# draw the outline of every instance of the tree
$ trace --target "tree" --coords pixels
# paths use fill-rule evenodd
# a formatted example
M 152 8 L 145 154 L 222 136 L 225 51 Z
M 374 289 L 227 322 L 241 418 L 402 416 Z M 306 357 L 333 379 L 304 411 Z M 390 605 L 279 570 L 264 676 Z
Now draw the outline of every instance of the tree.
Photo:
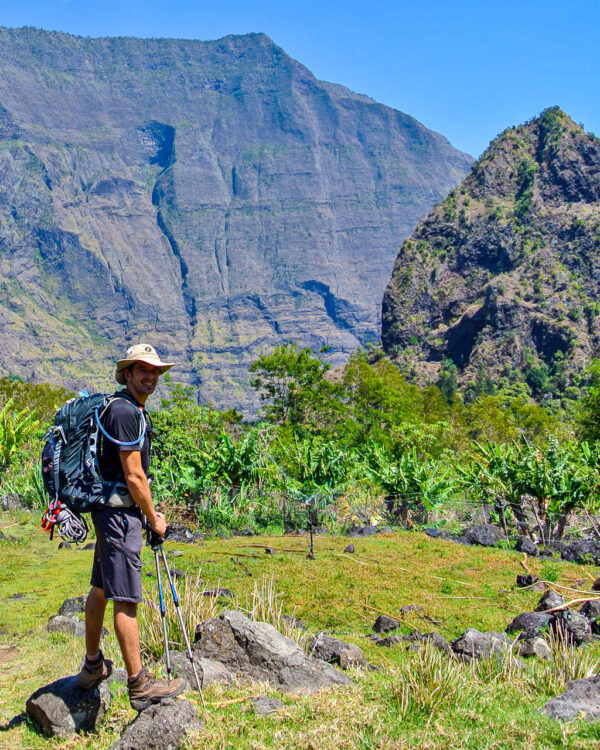
M 319 419 L 319 408 L 326 406 L 335 390 L 335 385 L 325 379 L 325 375 L 330 368 L 329 364 L 323 362 L 308 348 L 299 348 L 295 342 L 287 342 L 276 347 L 270 354 L 264 355 L 250 365 L 250 372 L 255 375 L 251 380 L 251 386 L 259 392 L 262 401 L 271 402 L 263 409 L 267 420 L 280 425 L 302 425 L 312 418 Z
M 588 441 L 596 441 L 600 440 L 600 360 L 594 358 L 587 369 L 589 380 L 588 390 L 581 402 L 578 415 L 579 431 L 582 439 Z

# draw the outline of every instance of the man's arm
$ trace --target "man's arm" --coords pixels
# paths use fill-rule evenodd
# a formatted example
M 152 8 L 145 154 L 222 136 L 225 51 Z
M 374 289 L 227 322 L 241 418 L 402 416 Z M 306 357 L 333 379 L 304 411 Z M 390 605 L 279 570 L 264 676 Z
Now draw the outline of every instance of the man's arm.
M 121 451 L 119 455 L 130 496 L 140 508 L 148 520 L 151 527 L 160 537 L 164 536 L 167 526 L 164 514 L 156 512 L 152 499 L 149 483 L 142 467 L 140 451 Z

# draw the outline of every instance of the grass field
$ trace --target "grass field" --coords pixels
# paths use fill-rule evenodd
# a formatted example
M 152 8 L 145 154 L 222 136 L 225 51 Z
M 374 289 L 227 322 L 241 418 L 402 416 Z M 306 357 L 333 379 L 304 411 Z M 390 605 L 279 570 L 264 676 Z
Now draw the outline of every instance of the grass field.
M 316 560 L 306 560 L 307 537 L 209 539 L 202 545 L 166 543 L 166 549 L 184 552 L 171 563 L 188 575 L 179 588 L 192 594 L 197 574 L 204 588 L 227 587 L 235 593 L 235 605 L 247 610 L 263 606 L 271 620 L 276 609 L 300 618 L 312 632 L 322 629 L 360 646 L 379 671 L 351 671 L 355 685 L 307 696 L 286 696 L 265 685 L 212 686 L 205 691 L 207 710 L 203 711 L 196 693 L 188 693 L 204 722 L 203 730 L 188 739 L 189 748 L 296 748 L 322 750 L 349 748 L 593 748 L 600 742 L 600 725 L 579 719 L 563 725 L 538 713 L 546 701 L 564 689 L 567 679 L 599 671 L 600 644 L 592 644 L 545 663 L 528 661 L 523 670 L 495 660 L 468 667 L 430 648 L 414 653 L 401 644 L 385 650 L 365 638 L 379 612 L 401 617 L 403 633 L 437 630 L 450 641 L 469 627 L 502 631 L 515 615 L 533 609 L 541 594 L 514 586 L 523 557 L 515 552 L 468 547 L 429 538 L 414 531 L 360 539 L 315 537 Z M 0 542 L 0 748 L 109 748 L 136 714 L 128 705 L 125 686 L 113 683 L 113 701 L 99 735 L 80 735 L 67 740 L 47 739 L 37 734 L 22 715 L 27 697 L 43 684 L 76 671 L 83 654 L 82 640 L 44 630 L 49 616 L 54 615 L 65 598 L 87 593 L 92 551 L 58 550 L 58 541 L 50 542 L 31 515 L 4 513 L 0 518 L 0 529 L 17 539 Z M 529 569 L 559 586 L 588 589 L 599 571 L 592 567 L 529 559 Z M 257 718 L 248 699 L 261 692 L 283 699 L 286 710 L 272 717 Z M 149 600 L 155 598 L 151 550 L 144 549 L 144 580 Z M 110 620 L 106 622 L 110 632 L 104 643 L 104 652 L 122 666 Z M 347 556 L 342 550 L 352 540 L 357 552 Z M 419 605 L 422 609 L 399 614 L 406 605 Z M 144 627 L 144 637 L 152 649 L 150 630 Z M 272 556 L 264 553 L 264 546 L 275 548 Z

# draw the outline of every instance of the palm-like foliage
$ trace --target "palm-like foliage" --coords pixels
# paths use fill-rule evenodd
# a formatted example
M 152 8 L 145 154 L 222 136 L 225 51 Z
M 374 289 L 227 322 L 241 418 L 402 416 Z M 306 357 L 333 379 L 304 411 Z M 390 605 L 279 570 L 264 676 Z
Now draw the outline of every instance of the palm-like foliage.
M 446 500 L 454 490 L 454 483 L 450 476 L 448 465 L 436 460 L 422 458 L 415 448 L 408 449 L 396 456 L 377 443 L 370 442 L 365 453 L 365 461 L 366 471 L 382 488 L 386 493 L 386 503 L 393 520 L 408 525 L 414 520 L 420 523 L 425 523 L 431 510 Z
M 36 412 L 27 408 L 18 411 L 14 411 L 14 401 L 11 397 L 4 405 L 0 412 L 0 472 L 8 466 L 13 455 L 23 446 L 36 430 L 39 424 L 36 418 Z

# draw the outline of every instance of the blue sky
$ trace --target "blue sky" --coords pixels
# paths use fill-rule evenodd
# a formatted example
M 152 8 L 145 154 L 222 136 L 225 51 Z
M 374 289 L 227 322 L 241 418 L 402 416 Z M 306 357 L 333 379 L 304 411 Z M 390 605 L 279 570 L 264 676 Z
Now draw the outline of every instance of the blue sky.
M 0 0 L 0 24 L 11 27 L 30 26 L 92 36 L 181 37 L 212 40 L 230 34 L 264 31 L 287 52 L 309 68 L 318 78 L 334 81 L 412 115 L 427 126 L 444 134 L 455 146 L 477 157 L 497 134 L 509 126 L 528 120 L 546 107 L 557 104 L 588 130 L 600 134 L 600 0 L 500 0 L 491 3 L 484 0 L 410 0 L 343 0 L 227 0 L 223 3 L 195 0 Z

